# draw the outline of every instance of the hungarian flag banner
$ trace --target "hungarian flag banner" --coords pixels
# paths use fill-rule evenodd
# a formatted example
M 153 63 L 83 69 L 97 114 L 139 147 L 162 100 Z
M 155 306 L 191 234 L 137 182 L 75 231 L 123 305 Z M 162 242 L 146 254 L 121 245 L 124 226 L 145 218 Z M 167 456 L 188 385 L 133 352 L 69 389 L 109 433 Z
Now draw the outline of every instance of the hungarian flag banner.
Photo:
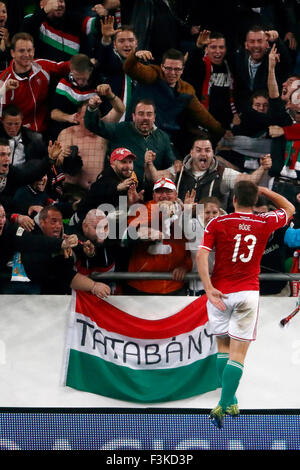
M 112 296 L 104 301 L 88 293 L 78 291 L 72 293 L 71 311 L 65 369 L 65 385 L 76 389 L 130 402 L 148 403 L 163 402 L 183 399 L 213 390 L 220 386 L 216 372 L 216 359 L 217 347 L 215 337 L 211 335 L 206 308 L 206 296 L 199 297 L 145 296 Z

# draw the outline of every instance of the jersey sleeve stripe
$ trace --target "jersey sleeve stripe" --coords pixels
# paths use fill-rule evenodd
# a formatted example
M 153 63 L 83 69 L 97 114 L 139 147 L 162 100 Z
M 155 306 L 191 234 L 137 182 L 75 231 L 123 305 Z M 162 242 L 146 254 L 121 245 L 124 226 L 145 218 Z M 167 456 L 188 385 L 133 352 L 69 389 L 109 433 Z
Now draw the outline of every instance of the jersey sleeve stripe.
M 199 245 L 198 249 L 204 249 L 208 251 L 212 251 L 212 249 L 204 245 Z

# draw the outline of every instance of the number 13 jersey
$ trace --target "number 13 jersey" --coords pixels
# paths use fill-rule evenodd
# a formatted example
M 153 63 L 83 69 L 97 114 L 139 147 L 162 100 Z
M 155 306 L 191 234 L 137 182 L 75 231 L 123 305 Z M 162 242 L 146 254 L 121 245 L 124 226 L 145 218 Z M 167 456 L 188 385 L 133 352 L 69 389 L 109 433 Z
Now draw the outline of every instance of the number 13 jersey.
M 207 224 L 202 241 L 199 247 L 210 251 L 215 250 L 215 263 L 211 278 L 213 286 L 225 293 L 229 293 L 247 290 L 259 290 L 259 282 L 260 264 L 263 253 L 269 237 L 271 233 L 285 225 L 288 220 L 286 212 L 282 209 L 257 215 L 251 213 L 237 212 L 214 218 Z

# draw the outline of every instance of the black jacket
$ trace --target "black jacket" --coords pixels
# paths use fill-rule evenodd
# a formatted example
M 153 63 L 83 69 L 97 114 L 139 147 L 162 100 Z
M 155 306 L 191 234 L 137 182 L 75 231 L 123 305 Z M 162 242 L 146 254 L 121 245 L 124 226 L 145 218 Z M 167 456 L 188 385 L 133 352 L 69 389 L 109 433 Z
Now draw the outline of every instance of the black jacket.
M 235 55 L 235 56 L 231 61 L 233 65 L 233 72 L 235 80 L 235 95 L 236 101 L 239 111 L 243 111 L 249 104 L 249 99 L 253 92 L 258 90 L 267 89 L 268 71 L 268 56 L 270 48 L 264 56 L 260 65 L 259 66 L 254 79 L 253 89 L 250 88 L 249 63 L 249 54 L 243 45 Z M 291 58 L 288 50 L 284 43 L 279 38 L 275 42 L 277 50 L 280 55 L 280 61 L 276 67 L 276 77 L 279 88 L 291 73 L 292 67 Z
M 13 198 L 18 188 L 27 184 L 32 183 L 42 178 L 50 169 L 50 165 L 48 159 L 39 160 L 34 159 L 20 166 L 16 166 L 10 165 L 8 174 L 6 180 L 5 186 L 0 194 L 0 202 L 3 206 L 6 212 L 7 216 L 9 216 L 13 210 Z
M 101 174 L 97 177 L 96 181 L 92 184 L 86 198 L 80 203 L 77 212 L 77 214 L 80 220 L 83 220 L 88 211 L 97 207 L 102 204 L 107 204 L 111 205 L 115 208 L 118 208 L 120 203 L 119 196 L 127 196 L 127 190 L 122 191 L 118 191 L 117 187 L 122 180 L 116 173 L 111 166 L 109 166 L 103 170 Z M 140 182 L 137 189 L 138 193 L 142 188 L 142 184 Z
M 62 239 L 44 236 L 41 232 L 37 235 L 33 235 L 31 232 L 27 232 L 16 224 L 7 222 L 0 237 L 0 269 L 3 270 L 6 266 L 7 263 L 12 257 L 15 252 L 28 253 L 30 257 L 34 253 L 43 253 L 50 254 L 54 252 L 59 252 L 62 243 Z
M 130 24 L 134 26 L 135 32 L 138 39 L 138 50 L 144 50 L 146 49 L 151 51 L 154 58 L 155 63 L 159 64 L 165 51 L 171 48 L 180 49 L 182 39 L 189 38 L 189 26 L 177 17 L 166 3 L 162 0 L 136 0 L 132 12 L 131 20 Z
M 43 139 L 42 134 L 31 130 L 21 125 L 21 141 L 24 146 L 25 161 L 33 159 L 41 159 L 47 157 L 48 153 L 46 144 Z M 8 139 L 9 140 L 11 139 L 6 132 L 1 122 L 0 123 L 0 136 Z M 13 162 L 13 152 L 12 153 L 12 164 Z
M 22 262 L 26 273 L 30 280 L 40 285 L 41 290 L 41 294 L 54 294 L 58 295 L 63 294 L 71 294 L 70 285 L 76 273 L 74 266 L 74 261 L 72 257 L 66 259 L 60 252 L 60 250 L 62 239 L 57 239 L 53 237 L 45 237 L 40 228 L 36 225 L 34 231 L 30 232 L 32 248 L 23 252 L 21 255 Z M 50 245 L 51 243 L 51 249 L 44 249 L 37 251 L 35 247 L 36 241 L 40 238 L 47 238 Z
M 84 17 L 80 14 L 75 13 L 67 10 L 61 18 L 50 19 L 43 9 L 37 9 L 33 15 L 25 17 L 23 23 L 21 31 L 28 32 L 33 36 L 36 50 L 36 57 L 51 60 L 58 62 L 62 61 L 66 61 L 70 59 L 74 53 L 82 52 L 82 43 L 84 36 L 82 33 L 82 29 Z M 56 31 L 62 36 L 62 42 L 57 47 L 46 40 L 43 40 L 40 35 L 40 28 L 43 22 L 45 22 L 50 26 L 52 30 Z M 65 45 L 63 37 L 73 36 L 73 40 L 78 42 L 79 46 L 78 51 L 69 51 L 68 45 Z M 100 22 L 96 22 L 100 26 Z

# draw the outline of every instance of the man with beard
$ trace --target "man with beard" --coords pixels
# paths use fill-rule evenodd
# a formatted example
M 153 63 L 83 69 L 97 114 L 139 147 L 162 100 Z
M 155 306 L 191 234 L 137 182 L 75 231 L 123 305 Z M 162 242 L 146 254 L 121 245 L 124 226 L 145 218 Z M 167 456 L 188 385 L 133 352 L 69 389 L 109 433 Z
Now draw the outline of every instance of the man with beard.
M 178 196 L 181 200 L 184 200 L 186 193 L 193 189 L 196 191 L 195 198 L 195 203 L 204 197 L 210 196 L 214 196 L 218 198 L 223 209 L 228 211 L 228 199 L 236 181 L 241 177 L 241 173 L 231 168 L 227 167 L 216 158 L 213 151 L 212 145 L 208 137 L 204 135 L 202 138 L 197 138 L 194 142 L 189 155 L 184 159 L 181 171 L 177 176 L 176 181 Z M 270 156 L 263 156 L 260 161 L 260 166 L 250 175 L 243 174 L 243 179 L 249 178 L 255 183 L 259 182 L 271 166 L 272 162 Z
M 116 148 L 124 147 L 130 150 L 136 157 L 135 164 L 135 171 L 138 179 L 144 178 L 144 155 L 147 150 L 152 150 L 155 154 L 155 165 L 157 170 L 162 170 L 167 168 L 173 164 L 175 159 L 172 147 L 168 135 L 163 131 L 155 126 L 156 113 L 154 103 L 149 100 L 142 100 L 138 101 L 132 114 L 132 122 L 108 123 L 100 119 L 97 111 L 99 103 L 98 97 L 91 97 L 85 116 L 85 125 L 88 130 L 108 140 L 108 146 L 111 153 Z
M 224 135 L 225 131 L 219 122 L 214 118 L 197 98 L 195 90 L 193 86 L 181 78 L 184 69 L 185 57 L 181 51 L 174 49 L 170 49 L 165 52 L 160 65 L 150 63 L 155 59 L 151 51 L 147 50 L 140 50 L 130 53 L 123 65 L 123 69 L 132 79 L 137 81 L 132 100 L 132 108 L 142 98 L 150 98 L 155 103 L 156 111 L 156 121 L 158 126 L 168 134 L 178 155 L 186 152 L 187 142 L 195 135 L 199 134 L 199 127 L 208 131 L 211 135 L 213 140 L 216 142 Z
M 139 181 L 134 171 L 134 164 L 136 157 L 128 148 L 117 148 L 111 153 L 110 160 L 110 166 L 104 169 L 97 179 L 92 185 L 85 199 L 79 205 L 75 219 L 77 221 L 82 220 L 88 212 L 92 209 L 98 208 L 102 204 L 107 204 L 111 207 L 118 208 L 120 203 L 120 197 L 125 196 L 128 200 L 129 205 L 141 199 L 143 195 L 143 191 L 141 189 L 142 185 Z M 132 200 L 132 195 L 134 199 Z

